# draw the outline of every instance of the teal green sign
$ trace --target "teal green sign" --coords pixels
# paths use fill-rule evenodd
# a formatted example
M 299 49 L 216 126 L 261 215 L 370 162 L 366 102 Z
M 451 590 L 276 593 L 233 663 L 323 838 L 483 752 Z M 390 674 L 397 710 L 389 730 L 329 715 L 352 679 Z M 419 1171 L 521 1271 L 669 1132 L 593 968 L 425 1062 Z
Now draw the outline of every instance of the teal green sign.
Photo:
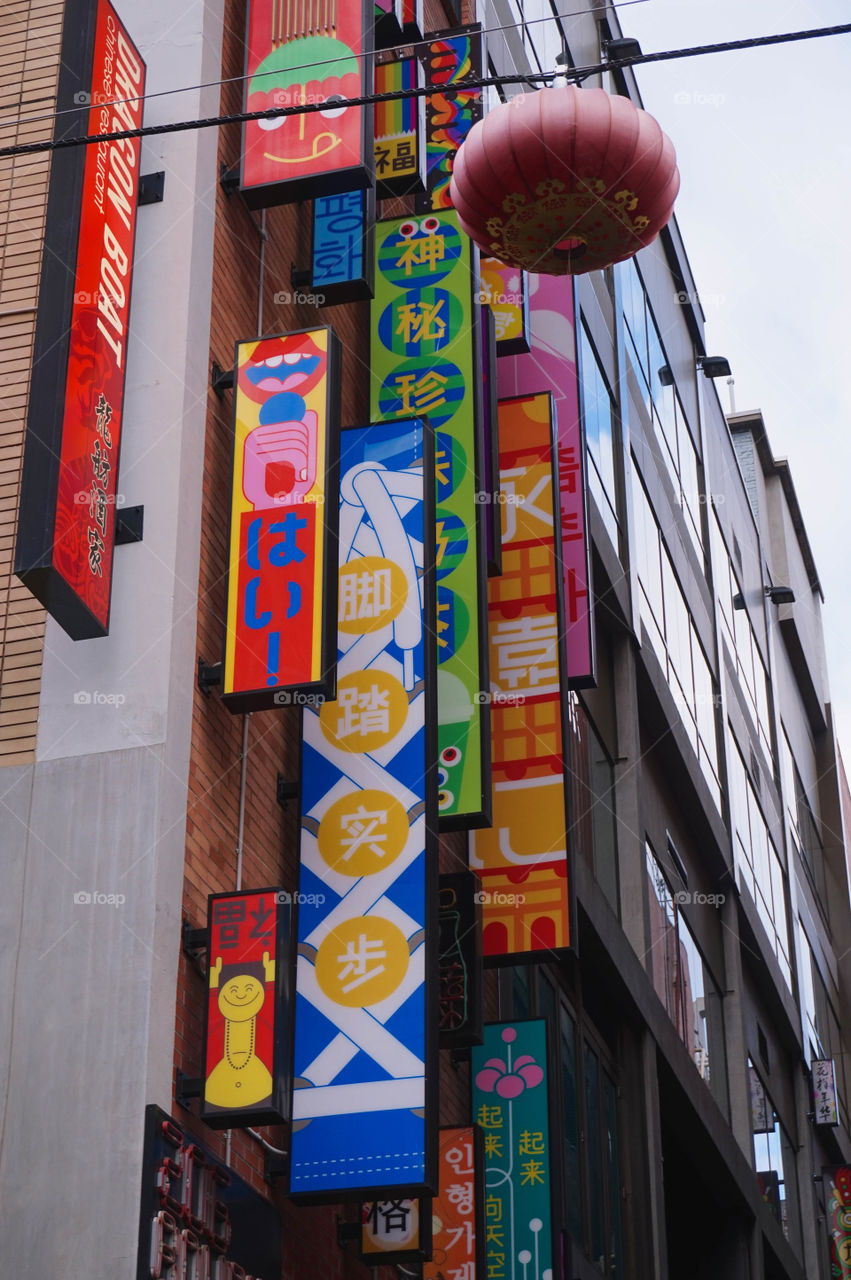
M 483 544 L 484 522 L 479 481 L 481 453 L 480 416 L 477 412 L 476 338 L 472 282 L 472 247 L 451 209 L 376 224 L 376 274 L 371 326 L 371 418 L 385 420 L 425 416 L 435 432 L 437 618 L 435 622 L 438 650 L 438 746 L 439 812 L 442 829 L 456 829 L 488 825 L 491 813 L 489 698 L 487 632 L 483 622 L 483 605 L 487 598 L 486 561 Z
M 547 1067 L 546 1022 L 542 1019 L 485 1025 L 483 1046 L 472 1048 L 473 1118 L 484 1132 L 485 1170 L 485 1220 L 488 1280 L 542 1280 L 553 1275 L 550 1148 Z

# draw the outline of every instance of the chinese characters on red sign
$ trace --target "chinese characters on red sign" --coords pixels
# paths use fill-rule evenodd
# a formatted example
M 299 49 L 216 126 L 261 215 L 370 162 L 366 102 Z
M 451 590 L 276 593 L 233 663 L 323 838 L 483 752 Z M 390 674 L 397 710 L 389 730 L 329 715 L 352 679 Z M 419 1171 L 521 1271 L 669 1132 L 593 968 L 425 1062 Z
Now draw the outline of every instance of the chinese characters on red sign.
M 285 932 L 289 917 L 289 895 L 274 889 L 211 896 L 209 900 L 208 1003 L 205 1037 L 205 1057 L 202 1117 L 213 1128 L 284 1122 L 287 1118 L 285 1059 L 290 958 L 285 945 Z

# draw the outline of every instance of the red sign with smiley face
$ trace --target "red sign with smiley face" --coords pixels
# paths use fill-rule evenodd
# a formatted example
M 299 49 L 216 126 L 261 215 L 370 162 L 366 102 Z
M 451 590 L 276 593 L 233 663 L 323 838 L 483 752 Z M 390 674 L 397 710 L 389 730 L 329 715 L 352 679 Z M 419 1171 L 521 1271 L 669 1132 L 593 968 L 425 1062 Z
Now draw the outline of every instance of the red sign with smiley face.
M 280 107 L 319 106 L 315 112 L 246 122 L 243 128 L 241 190 L 247 202 L 255 208 L 367 188 L 372 182 L 372 108 L 339 106 L 340 101 L 371 93 L 370 55 L 372 46 L 372 6 L 352 0 L 325 0 L 314 5 L 284 5 L 278 0 L 248 0 L 245 109 L 251 112 Z
M 208 999 L 204 1043 L 204 1077 L 202 1097 L 202 1119 L 212 1128 L 241 1127 L 257 1123 L 280 1123 L 288 1120 L 288 996 L 290 976 L 289 930 L 291 894 L 272 888 L 209 896 L 208 903 Z

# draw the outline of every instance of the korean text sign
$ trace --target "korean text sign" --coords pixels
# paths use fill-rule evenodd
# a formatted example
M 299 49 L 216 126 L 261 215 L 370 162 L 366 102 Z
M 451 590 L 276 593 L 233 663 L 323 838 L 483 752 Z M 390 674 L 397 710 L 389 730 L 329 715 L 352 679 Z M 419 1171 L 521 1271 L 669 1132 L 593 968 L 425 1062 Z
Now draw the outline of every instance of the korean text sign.
M 473 1117 L 483 1131 L 485 1158 L 484 1213 L 488 1280 L 541 1280 L 553 1274 L 551 1191 L 546 1022 L 542 1019 L 485 1025 L 485 1045 L 472 1049 Z
M 440 769 L 439 808 L 443 828 L 472 826 L 488 820 L 490 800 L 488 716 L 480 692 L 486 689 L 487 658 L 483 610 L 486 576 L 483 507 L 478 503 L 481 443 L 476 410 L 476 335 L 473 315 L 470 240 L 460 232 L 454 211 L 378 223 L 376 234 L 377 270 L 371 332 L 371 410 L 374 417 L 393 420 L 419 413 L 426 415 L 435 432 L 437 502 L 436 525 L 437 548 L 438 742 Z
M 108 634 L 120 443 L 121 439 L 141 140 L 125 139 L 56 153 L 52 168 L 22 484 L 15 571 L 74 640 Z M 73 120 L 72 132 L 93 134 L 141 127 L 146 68 L 109 0 L 92 5 L 67 4 L 63 38 L 57 139 Z M 82 94 L 91 106 L 83 113 L 73 107 Z
M 290 1008 L 289 895 L 273 888 L 214 895 L 208 899 L 209 962 L 202 1117 L 213 1129 L 285 1122 L 288 1118 L 288 1075 Z
M 484 1172 L 482 1132 L 477 1125 L 449 1127 L 440 1129 L 439 1152 L 439 1194 L 433 1205 L 432 1260 L 423 1267 L 423 1280 L 476 1280 L 477 1276 L 484 1275 L 484 1239 L 483 1214 Z
M 576 689 L 596 684 L 593 626 L 590 587 L 590 547 L 587 530 L 585 441 L 579 410 L 573 285 L 571 279 L 530 273 L 526 277 L 530 311 L 530 353 L 498 359 L 498 388 L 500 398 L 551 391 L 555 402 L 558 447 L 561 550 L 564 589 L 567 662 L 567 688 Z
M 328 605 L 326 583 L 335 581 L 336 504 L 328 500 L 336 493 L 340 391 L 339 344 L 331 329 L 323 328 L 236 344 L 235 419 L 222 697 L 233 711 L 255 710 L 287 704 L 294 689 L 325 695 L 333 691 L 334 608 Z
M 373 297 L 375 201 L 374 189 L 370 188 L 314 199 L 312 221 L 312 286 L 318 306 L 334 305 Z
M 348 1195 L 366 1198 L 427 1194 L 434 1188 L 436 1156 L 436 845 L 435 658 L 433 638 L 433 445 L 430 429 L 417 419 L 344 430 L 341 451 L 337 699 L 303 713 L 301 790 L 300 888 L 290 1195 L 337 1201 Z
M 318 111 L 244 123 L 240 190 L 250 206 L 255 208 L 369 187 L 372 165 L 372 111 L 368 106 L 335 107 L 334 99 L 356 98 L 371 92 L 372 4 L 365 0 L 327 0 L 321 5 L 280 4 L 277 0 L 248 0 L 247 9 L 245 110 L 250 112 L 298 106 L 321 106 Z
M 502 574 L 488 580 L 488 625 L 490 642 L 492 765 L 494 785 L 493 827 L 470 834 L 470 864 L 481 878 L 485 956 L 549 957 L 550 950 L 570 945 L 571 889 L 565 773 L 565 740 L 561 691 L 563 670 L 561 572 L 556 524 L 557 505 L 551 396 L 547 394 L 500 401 L 498 411 L 502 534 Z

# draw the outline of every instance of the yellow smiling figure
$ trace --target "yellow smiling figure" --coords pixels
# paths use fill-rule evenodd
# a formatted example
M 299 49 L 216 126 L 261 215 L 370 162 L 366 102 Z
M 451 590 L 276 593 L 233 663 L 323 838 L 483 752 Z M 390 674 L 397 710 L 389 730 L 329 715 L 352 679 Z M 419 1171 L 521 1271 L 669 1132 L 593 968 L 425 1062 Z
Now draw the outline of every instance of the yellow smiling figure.
M 264 952 L 262 965 L 254 962 L 227 965 L 223 970 L 221 955 L 217 958 L 210 974 L 210 990 L 218 990 L 218 1008 L 225 1021 L 223 1056 L 207 1077 L 205 1089 L 205 1100 L 210 1105 L 230 1109 L 259 1104 L 271 1096 L 273 1086 L 272 1075 L 256 1053 L 256 1021 L 265 1001 L 266 985 L 274 982 L 275 960 L 270 961 L 268 952 Z

